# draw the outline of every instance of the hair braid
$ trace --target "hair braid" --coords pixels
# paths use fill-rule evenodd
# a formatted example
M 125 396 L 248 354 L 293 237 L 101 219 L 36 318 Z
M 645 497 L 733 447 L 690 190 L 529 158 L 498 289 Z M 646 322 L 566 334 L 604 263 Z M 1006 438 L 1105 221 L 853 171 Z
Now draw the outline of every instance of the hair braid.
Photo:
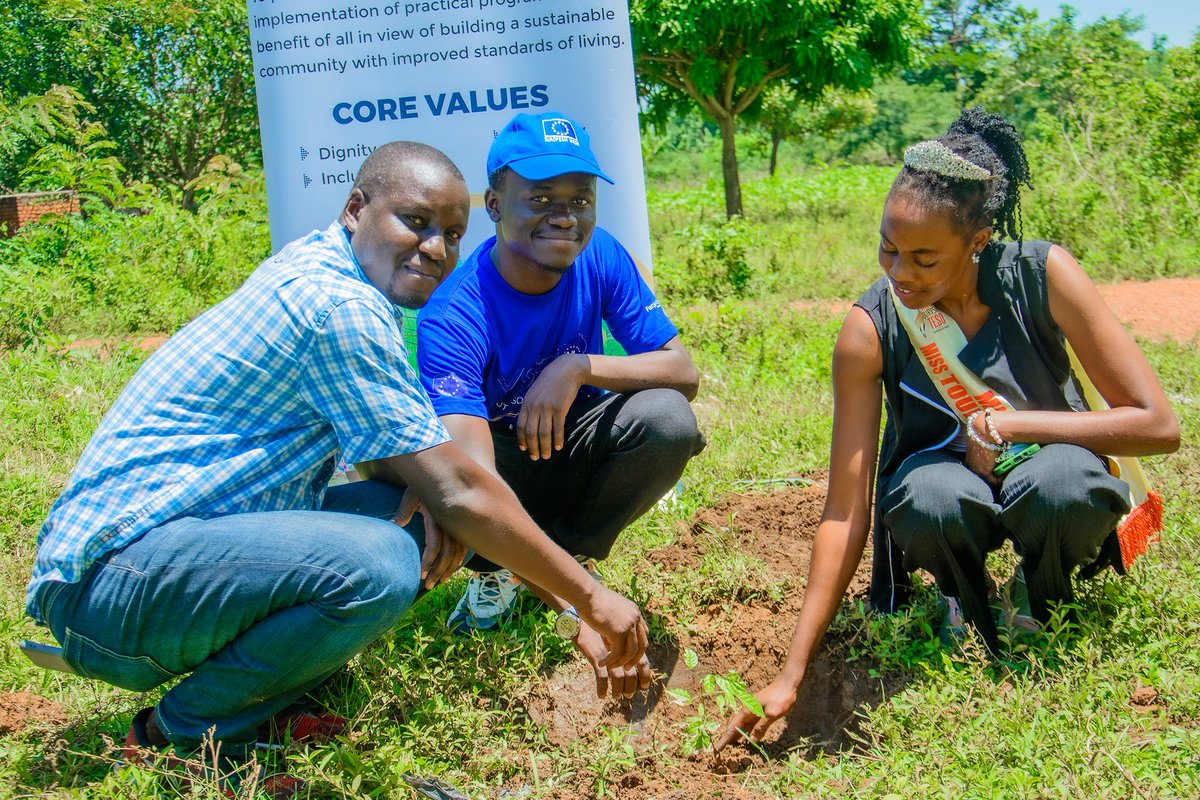
M 931 171 L 919 171 L 905 165 L 893 184 L 892 193 L 902 192 L 915 197 L 923 206 L 948 214 L 965 235 L 991 225 L 1001 238 L 1020 240 L 1023 236 L 1019 185 L 1030 186 L 1030 172 L 1019 134 L 1013 125 L 999 115 L 987 113 L 980 106 L 964 110 L 938 140 L 960 157 L 991 172 L 993 177 L 984 180 L 950 177 Z

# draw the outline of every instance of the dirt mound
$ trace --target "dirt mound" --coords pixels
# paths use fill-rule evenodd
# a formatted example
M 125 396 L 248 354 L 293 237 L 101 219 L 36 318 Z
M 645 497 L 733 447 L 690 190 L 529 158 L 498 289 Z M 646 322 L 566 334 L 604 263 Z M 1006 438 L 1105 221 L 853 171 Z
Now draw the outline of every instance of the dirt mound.
M 650 552 L 647 560 L 672 572 L 701 572 L 715 548 L 746 554 L 757 568 L 747 586 L 704 608 L 686 625 L 674 625 L 678 638 L 651 646 L 648 657 L 661 678 L 645 695 L 623 702 L 597 699 L 588 688 L 595 684 L 589 666 L 580 659 L 559 666 L 523 704 L 551 742 L 562 746 L 581 739 L 593 743 L 623 736 L 637 758 L 637 764 L 608 785 L 621 798 L 755 797 L 743 787 L 748 769 L 770 768 L 770 761 L 796 748 L 808 755 L 836 752 L 853 746 L 860 705 L 874 706 L 901 687 L 896 679 L 870 676 L 870 664 L 847 662 L 839 642 L 832 636 L 813 663 L 791 714 L 770 731 L 761 753 L 736 749 L 717 761 L 706 750 L 689 758 L 683 754 L 702 702 L 705 719 L 725 722 L 710 697 L 704 697 L 703 682 L 706 675 L 735 672 L 754 690 L 775 678 L 784 657 L 798 615 L 815 532 L 825 500 L 825 483 L 820 475 L 809 486 L 728 495 L 714 507 L 701 511 L 673 545 Z M 851 593 L 864 594 L 869 578 L 869 562 L 865 558 L 851 585 Z M 592 784 L 583 783 L 568 789 L 561 797 L 587 797 Z M 681 705 L 674 696 L 680 689 L 690 694 L 694 702 Z M 683 654 L 694 650 L 699 662 L 689 669 Z
M 49 728 L 64 725 L 67 720 L 66 712 L 59 704 L 42 696 L 26 692 L 0 694 L 0 735 L 18 733 L 29 727 Z

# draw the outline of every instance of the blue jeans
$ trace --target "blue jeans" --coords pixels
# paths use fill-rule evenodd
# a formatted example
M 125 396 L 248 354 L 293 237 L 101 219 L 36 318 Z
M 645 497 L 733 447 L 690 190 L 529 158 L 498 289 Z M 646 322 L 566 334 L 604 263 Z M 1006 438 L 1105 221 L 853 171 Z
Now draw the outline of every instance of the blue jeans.
M 366 480 L 329 489 L 321 511 L 288 511 L 239 514 L 209 519 L 181 518 L 160 526 L 93 565 L 78 584 L 49 584 L 40 599 L 44 619 L 63 647 L 65 660 L 81 674 L 136 691 L 145 691 L 177 676 L 185 675 L 158 703 L 156 715 L 159 726 L 174 745 L 194 748 L 207 736 L 222 741 L 222 753 L 235 756 L 253 749 L 258 725 L 317 685 L 398 622 L 417 596 L 424 535 L 420 516 L 403 529 L 388 521 L 399 504 L 402 488 Z

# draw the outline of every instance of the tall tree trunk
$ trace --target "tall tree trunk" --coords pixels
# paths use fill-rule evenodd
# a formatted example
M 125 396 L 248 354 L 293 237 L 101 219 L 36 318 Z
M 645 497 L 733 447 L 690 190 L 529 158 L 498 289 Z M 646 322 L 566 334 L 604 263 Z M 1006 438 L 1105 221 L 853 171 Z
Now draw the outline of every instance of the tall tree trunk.
M 771 133 L 772 137 L 772 141 L 769 164 L 769 176 L 774 177 L 777 166 L 777 156 L 780 145 L 784 137 L 778 132 L 773 130 Z
M 742 200 L 740 188 L 735 140 L 735 117 L 731 115 L 719 117 L 717 121 L 722 141 L 722 164 L 725 200 L 727 218 L 742 215 Z

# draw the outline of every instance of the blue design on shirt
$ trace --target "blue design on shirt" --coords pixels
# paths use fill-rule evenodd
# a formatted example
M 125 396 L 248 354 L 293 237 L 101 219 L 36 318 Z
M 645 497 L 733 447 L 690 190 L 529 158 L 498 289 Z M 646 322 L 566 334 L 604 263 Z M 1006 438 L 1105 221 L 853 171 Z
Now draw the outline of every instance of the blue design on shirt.
M 589 242 L 554 289 L 540 296 L 518 293 L 499 274 L 489 255 L 497 240 L 493 237 L 478 247 L 438 289 L 418 317 L 418 360 L 420 376 L 438 415 L 460 414 L 513 422 L 519 414 L 526 392 L 549 363 L 564 353 L 603 354 L 602 321 L 629 355 L 658 350 L 678 333 L 639 273 L 632 257 L 608 232 L 596 227 Z M 578 399 L 593 397 L 601 393 L 596 387 L 583 386 Z

